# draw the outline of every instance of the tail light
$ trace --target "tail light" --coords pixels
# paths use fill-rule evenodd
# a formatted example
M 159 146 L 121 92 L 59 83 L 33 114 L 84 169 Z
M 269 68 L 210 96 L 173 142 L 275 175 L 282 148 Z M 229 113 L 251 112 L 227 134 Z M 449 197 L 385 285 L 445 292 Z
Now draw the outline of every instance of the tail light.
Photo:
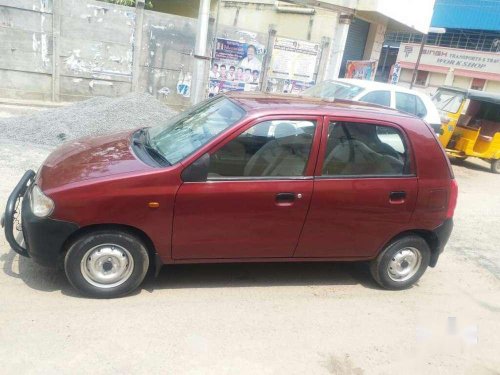
M 457 202 L 458 192 L 458 185 L 456 179 L 451 179 L 450 188 L 450 193 L 448 202 L 448 206 L 446 216 L 447 219 L 451 219 L 453 217 Z

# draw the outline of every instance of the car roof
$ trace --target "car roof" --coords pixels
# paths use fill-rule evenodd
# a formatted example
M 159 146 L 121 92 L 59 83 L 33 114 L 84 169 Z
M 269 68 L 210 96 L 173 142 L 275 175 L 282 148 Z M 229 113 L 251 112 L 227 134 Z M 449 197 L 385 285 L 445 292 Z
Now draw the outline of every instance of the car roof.
M 461 88 L 452 86 L 441 86 L 440 88 L 465 94 L 467 98 L 475 100 L 482 101 L 490 102 L 494 104 L 500 104 L 500 94 L 489 92 L 479 91 L 481 90 L 465 89 Z
M 328 82 L 339 82 L 351 84 L 359 86 L 371 90 L 375 89 L 382 90 L 394 90 L 400 92 L 409 93 L 414 94 L 420 96 L 426 96 L 419 91 L 413 90 L 408 88 L 387 83 L 380 82 L 367 80 L 354 79 L 346 78 L 340 78 L 333 80 L 328 80 Z
M 238 92 L 234 91 L 225 93 L 224 95 L 234 101 L 250 113 L 269 114 L 287 114 L 318 115 L 366 117 L 370 116 L 387 117 L 400 117 L 413 118 L 414 116 L 388 107 L 367 103 L 355 101 L 335 99 L 331 100 L 311 97 L 304 97 L 296 95 L 284 94 L 273 94 L 257 92 Z

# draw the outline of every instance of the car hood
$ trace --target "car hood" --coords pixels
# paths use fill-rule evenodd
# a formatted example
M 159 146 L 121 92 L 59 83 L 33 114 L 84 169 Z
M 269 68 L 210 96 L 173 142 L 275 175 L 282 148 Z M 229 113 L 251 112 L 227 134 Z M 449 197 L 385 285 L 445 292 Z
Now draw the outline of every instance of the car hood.
M 44 191 L 61 186 L 81 181 L 106 177 L 119 174 L 148 170 L 152 168 L 139 160 L 130 149 L 131 138 L 133 131 L 128 131 L 109 135 L 96 137 L 88 137 L 65 143 L 50 154 L 43 164 L 37 176 L 37 182 Z

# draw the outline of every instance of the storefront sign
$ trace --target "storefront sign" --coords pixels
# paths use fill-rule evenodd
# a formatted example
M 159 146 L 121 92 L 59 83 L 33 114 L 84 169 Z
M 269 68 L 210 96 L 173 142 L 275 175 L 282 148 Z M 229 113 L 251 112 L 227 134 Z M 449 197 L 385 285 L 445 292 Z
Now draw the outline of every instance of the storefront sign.
M 315 83 L 314 76 L 320 50 L 319 44 L 285 38 L 277 37 L 273 47 L 271 61 L 268 76 L 268 91 L 274 92 L 293 93 L 297 93 L 311 86 Z
M 376 71 L 377 61 L 375 60 L 358 60 L 356 61 L 348 60 L 346 64 L 346 69 L 345 78 L 350 78 L 366 80 L 374 80 L 375 75 Z
M 475 51 L 426 45 L 423 49 L 420 64 L 426 71 L 425 66 L 432 66 L 443 67 L 445 73 L 447 68 L 451 68 L 484 73 L 495 75 L 500 75 L 500 54 L 496 53 L 488 52 Z M 418 56 L 420 45 L 416 44 L 401 43 L 399 51 L 397 61 L 402 63 L 402 67 L 409 68 L 413 68 Z
M 220 92 L 235 91 L 255 91 L 259 89 L 260 83 L 263 56 L 265 52 L 265 47 L 257 43 L 250 43 L 222 38 L 218 38 L 217 40 L 215 53 L 209 74 L 209 96 L 214 96 Z

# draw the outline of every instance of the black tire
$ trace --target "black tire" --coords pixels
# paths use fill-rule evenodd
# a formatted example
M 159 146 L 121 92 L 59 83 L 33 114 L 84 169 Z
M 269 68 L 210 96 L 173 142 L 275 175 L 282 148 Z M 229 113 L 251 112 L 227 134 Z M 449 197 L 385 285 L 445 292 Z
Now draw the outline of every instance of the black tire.
M 464 162 L 468 159 L 468 156 L 455 156 L 455 162 L 458 164 L 460 164 Z
M 96 298 L 113 298 L 125 295 L 136 289 L 143 282 L 149 267 L 149 258 L 147 250 L 143 243 L 135 236 L 128 233 L 116 230 L 101 230 L 85 234 L 74 241 L 69 248 L 65 256 L 64 267 L 67 278 L 74 288 L 84 295 Z M 82 262 L 84 256 L 88 262 L 92 261 L 96 264 L 103 264 L 99 270 L 101 275 L 109 271 L 121 270 L 124 274 L 117 282 L 105 284 L 94 279 L 88 267 L 84 269 Z M 107 252 L 112 255 L 101 255 L 99 251 Z M 95 265 L 94 269 L 99 268 Z
M 371 261 L 370 266 L 371 273 L 376 282 L 385 289 L 396 290 L 407 289 L 420 279 L 429 265 L 431 252 L 427 243 L 422 237 L 415 235 L 408 235 L 397 239 L 393 241 L 381 252 L 377 258 Z M 407 276 L 414 272 L 411 276 L 405 279 L 403 276 L 399 281 L 394 279 L 398 277 L 390 272 L 395 272 L 392 267 L 397 261 L 397 256 L 404 260 L 399 264 L 404 271 L 405 269 L 404 264 L 406 258 L 401 258 L 402 256 L 410 257 L 407 259 L 417 259 L 419 257 L 411 254 L 419 253 L 420 262 L 413 267 L 409 266 L 415 271 L 409 273 Z
M 493 173 L 500 174 L 500 159 L 496 159 L 498 160 L 492 160 L 491 163 L 491 170 Z

